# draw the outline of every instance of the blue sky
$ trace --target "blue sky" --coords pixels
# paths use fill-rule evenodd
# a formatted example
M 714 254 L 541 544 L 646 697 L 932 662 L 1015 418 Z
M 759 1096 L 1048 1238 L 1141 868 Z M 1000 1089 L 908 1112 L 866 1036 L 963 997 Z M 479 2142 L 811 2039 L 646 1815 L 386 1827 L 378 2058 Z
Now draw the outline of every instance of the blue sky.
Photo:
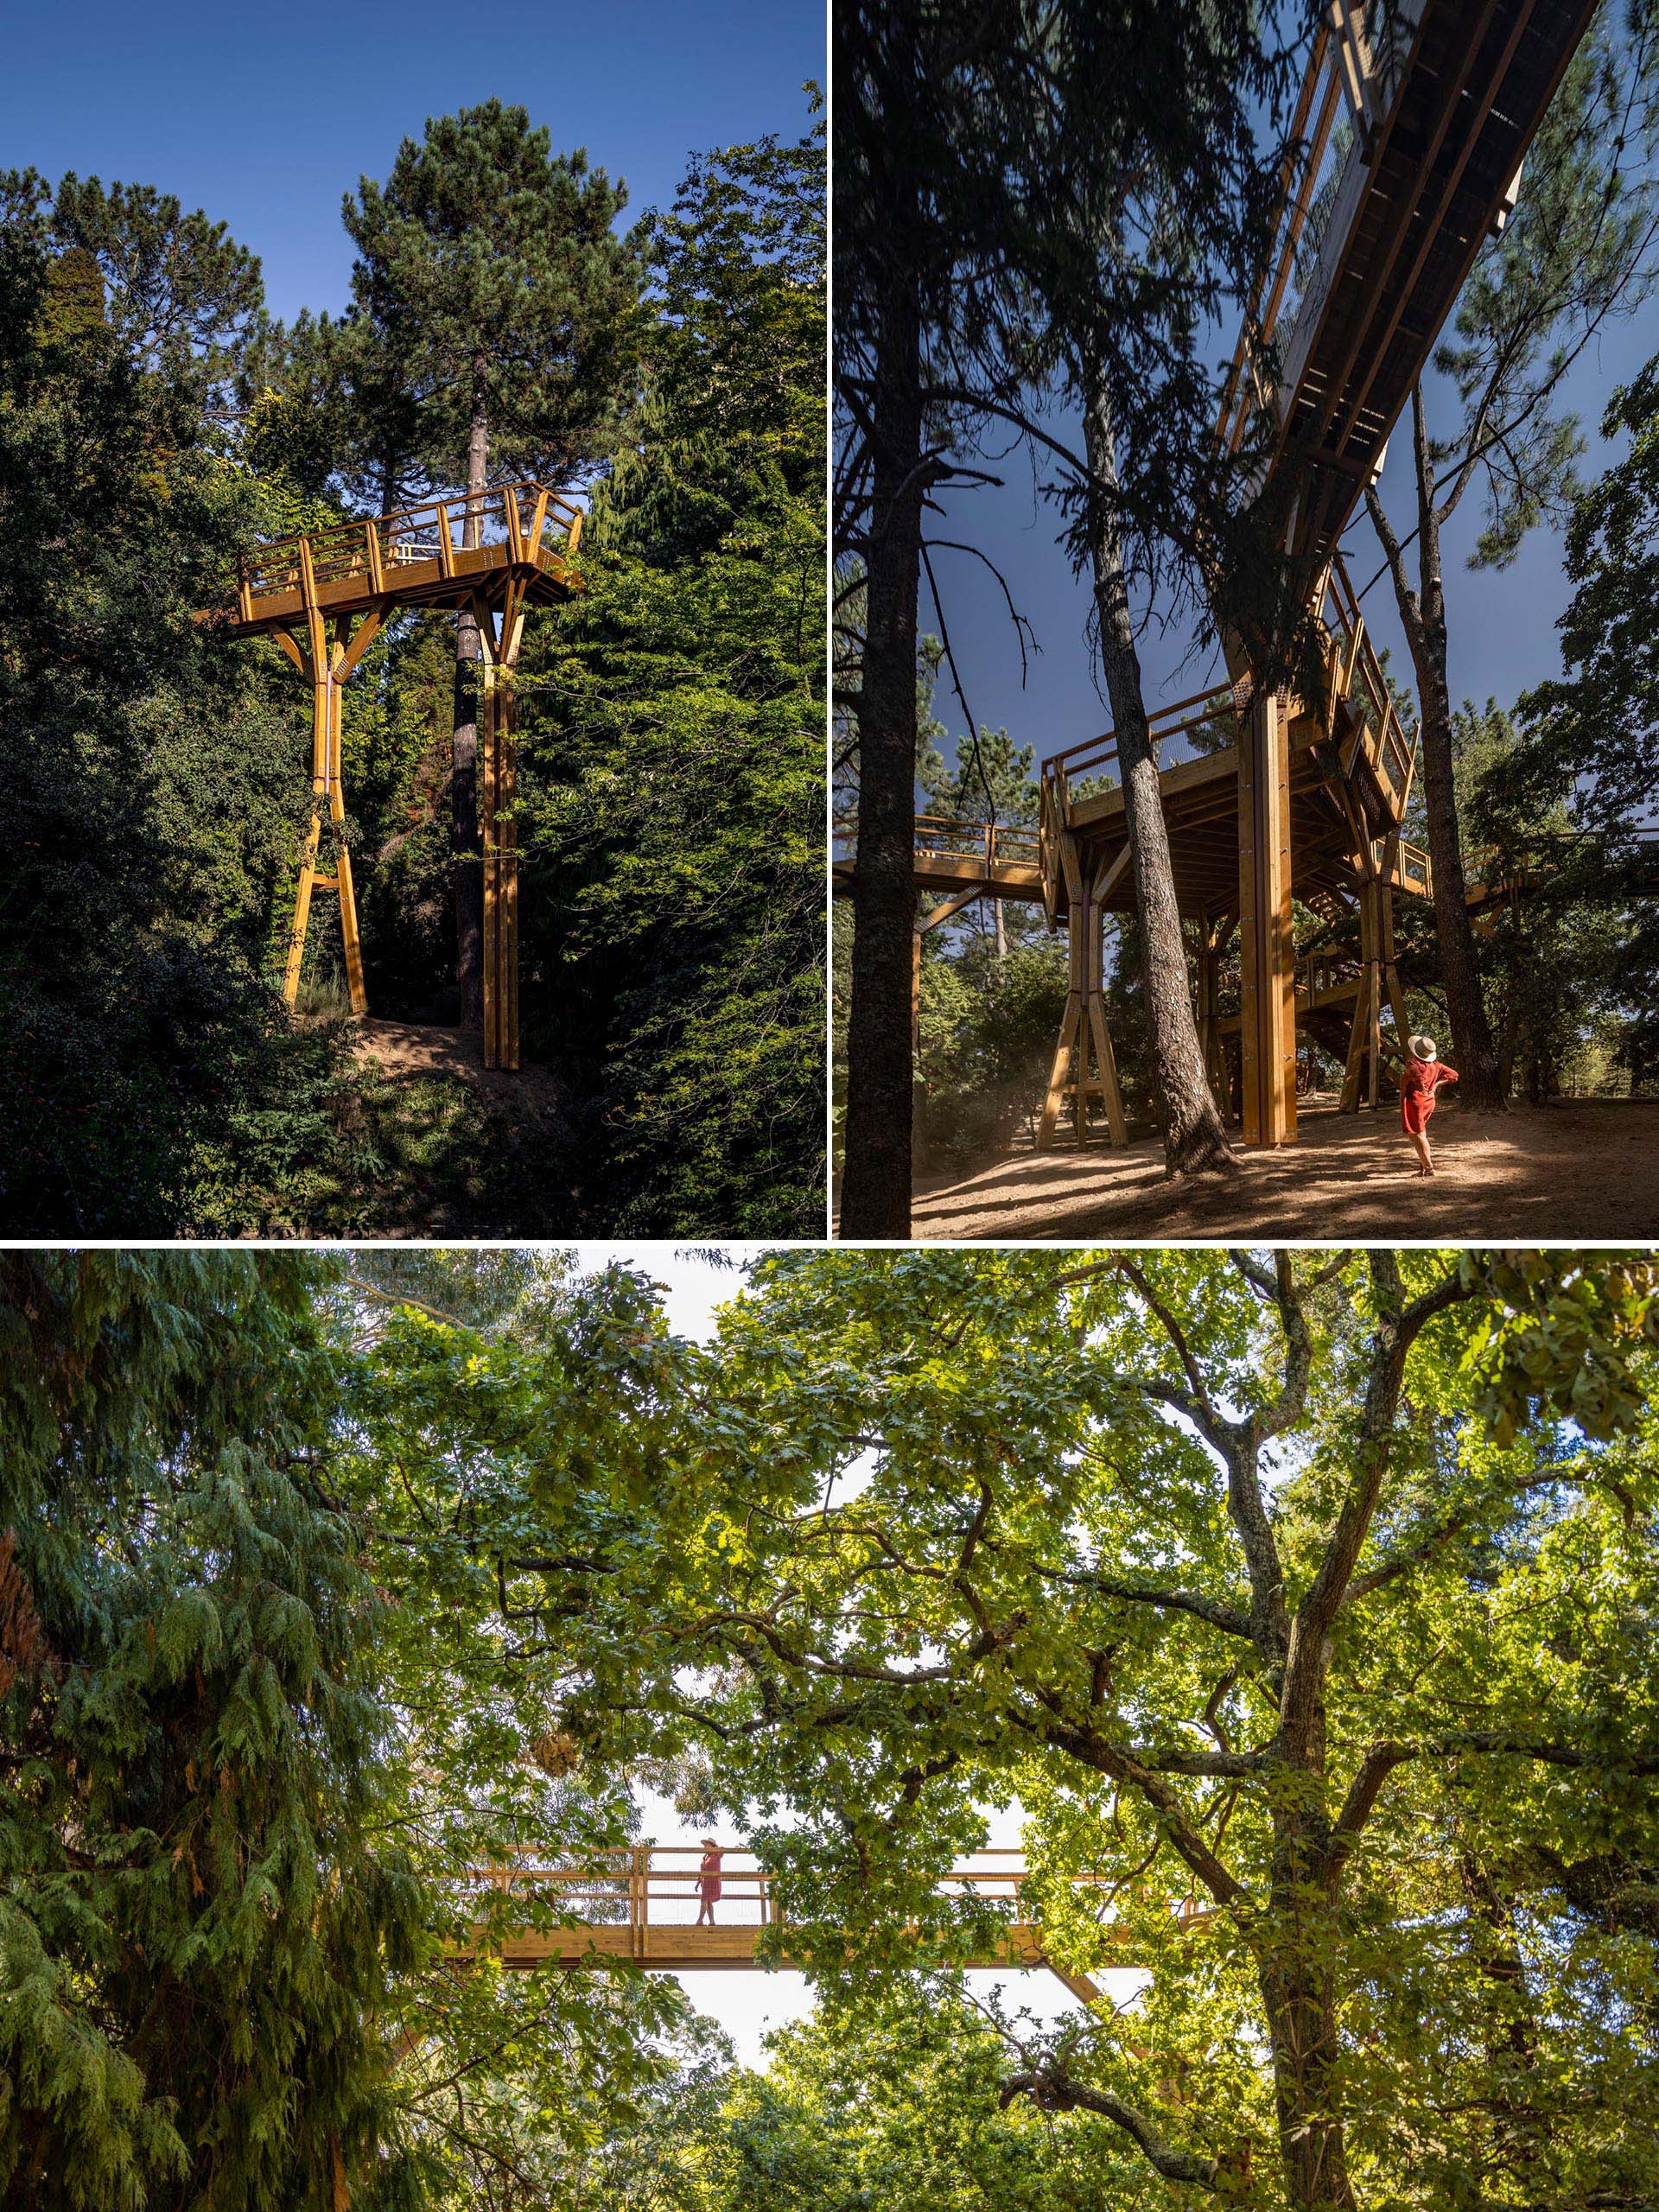
M 73 10 L 47 3 L 5 8 L 6 69 L 0 73 L 0 163 L 151 184 L 211 214 L 262 257 L 272 312 L 286 319 L 302 306 L 338 309 L 346 301 L 352 251 L 339 219 L 341 195 L 365 172 L 384 178 L 403 136 L 419 137 L 426 118 L 494 96 L 524 105 L 560 150 L 586 144 L 592 162 L 628 181 L 631 214 L 671 200 L 690 151 L 805 128 L 803 80 L 825 77 L 824 0 L 594 0 L 568 9 L 544 0 L 498 0 L 490 9 L 411 0 L 401 3 L 229 8 L 167 0 L 92 0 Z
M 945 550 L 933 556 L 953 647 L 976 721 L 1035 747 L 1037 758 L 1107 729 L 1112 719 L 1098 692 L 1084 631 L 1090 602 L 1056 541 L 1058 510 L 1034 496 L 1031 465 L 1018 452 L 986 465 L 1005 479 L 1001 488 L 963 490 L 945 499 L 949 523 L 935 518 L 936 534 L 978 545 L 1006 575 L 1016 605 L 1034 626 L 1038 647 L 1022 690 L 1019 652 L 1000 588 L 978 561 Z M 1556 623 L 1567 601 L 1559 534 L 1541 527 L 1526 540 L 1514 566 L 1501 573 L 1470 570 L 1465 563 L 1484 524 L 1479 487 L 1471 486 L 1444 536 L 1452 698 L 1512 704 L 1520 691 L 1560 670 Z M 1624 449 L 1601 441 L 1598 430 L 1608 397 L 1659 351 L 1659 298 L 1650 298 L 1632 319 L 1611 324 L 1574 365 L 1564 387 L 1562 406 L 1579 414 L 1589 448 L 1580 466 L 1587 480 Z M 1148 707 L 1170 703 L 1225 677 L 1209 660 L 1182 664 L 1192 641 L 1185 627 L 1160 635 L 1154 626 L 1142 637 L 1142 658 Z M 1381 485 L 1384 507 L 1402 533 L 1415 523 L 1408 413 L 1395 428 Z M 1368 625 L 1381 645 L 1391 646 L 1395 677 L 1414 690 L 1391 585 L 1386 575 L 1363 598 Z M 1366 585 L 1382 561 L 1376 537 L 1362 506 L 1343 543 L 1356 588 Z M 966 727 L 944 676 L 935 706 L 954 741 Z M 1430 378 L 1430 428 L 1452 425 L 1437 379 Z M 920 619 L 925 631 L 938 627 L 925 582 Z

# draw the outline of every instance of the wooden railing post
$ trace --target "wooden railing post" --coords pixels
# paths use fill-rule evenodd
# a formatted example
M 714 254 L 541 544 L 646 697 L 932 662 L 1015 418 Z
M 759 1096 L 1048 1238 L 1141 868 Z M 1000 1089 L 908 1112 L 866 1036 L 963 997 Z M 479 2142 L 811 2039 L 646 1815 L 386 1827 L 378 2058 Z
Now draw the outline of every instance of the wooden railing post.
M 631 1950 L 635 1959 L 645 1956 L 649 1916 L 650 1846 L 637 1846 L 632 1848 L 629 1885 Z

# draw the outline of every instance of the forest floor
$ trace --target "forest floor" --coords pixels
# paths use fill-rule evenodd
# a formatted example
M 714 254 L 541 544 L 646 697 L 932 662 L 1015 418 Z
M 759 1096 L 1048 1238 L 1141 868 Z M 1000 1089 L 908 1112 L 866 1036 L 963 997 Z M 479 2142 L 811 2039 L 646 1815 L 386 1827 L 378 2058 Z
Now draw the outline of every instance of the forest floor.
M 1122 1148 L 1059 1147 L 1040 1154 L 1029 1145 L 968 1176 L 922 1178 L 912 1208 L 912 1235 L 919 1240 L 1149 1241 L 1265 1237 L 1290 1240 L 1498 1241 L 1510 1244 L 1544 1239 L 1643 1241 L 1659 1234 L 1659 1102 L 1606 1099 L 1513 1108 L 1503 1117 L 1465 1116 L 1454 1104 L 1436 1112 L 1430 1132 L 1440 1174 L 1421 1180 L 1395 1109 L 1342 1116 L 1331 1099 L 1301 1102 L 1297 1143 L 1273 1152 L 1239 1150 L 1239 1177 L 1186 1186 L 1164 1181 L 1160 1147 L 1148 1140 Z
M 547 1069 L 528 1065 L 513 1072 L 484 1069 L 478 1037 L 454 1029 L 366 1018 L 353 1025 L 351 1048 L 363 1082 L 350 1107 L 360 1118 L 361 1179 L 332 1195 L 329 1226 L 333 1231 L 393 1236 L 516 1237 L 569 1232 L 576 1208 L 575 1193 L 561 1189 L 561 1166 L 571 1152 L 574 1115 L 569 1088 Z

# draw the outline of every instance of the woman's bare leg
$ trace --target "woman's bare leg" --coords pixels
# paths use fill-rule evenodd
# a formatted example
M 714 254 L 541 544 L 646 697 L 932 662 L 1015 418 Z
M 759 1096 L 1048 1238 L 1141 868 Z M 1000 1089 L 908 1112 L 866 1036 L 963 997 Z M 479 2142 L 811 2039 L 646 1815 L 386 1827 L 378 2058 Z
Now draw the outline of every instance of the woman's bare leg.
M 1419 1175 L 1431 1175 L 1434 1173 L 1432 1158 L 1426 1134 L 1418 1132 L 1408 1132 L 1419 1163 L 1418 1171 Z

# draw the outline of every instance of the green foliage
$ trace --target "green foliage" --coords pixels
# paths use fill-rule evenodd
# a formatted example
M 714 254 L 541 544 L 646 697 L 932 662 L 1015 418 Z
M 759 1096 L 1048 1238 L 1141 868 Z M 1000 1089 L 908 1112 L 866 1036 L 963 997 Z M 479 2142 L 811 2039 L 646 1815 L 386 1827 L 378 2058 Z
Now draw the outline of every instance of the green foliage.
M 719 1792 L 775 1872 L 791 1952 L 863 2033 L 901 1968 L 963 1959 L 995 1936 L 996 1908 L 937 1891 L 937 1875 L 983 1837 L 987 1807 L 1019 1803 L 1050 1956 L 1083 1975 L 1135 1958 L 1153 1977 L 1135 2005 L 961 2057 L 961 2093 L 994 2152 L 993 2086 L 1043 2112 L 1107 2155 L 1224 2197 L 1247 2171 L 1262 2209 L 1347 2202 L 1444 2212 L 1471 2203 L 1639 2202 L 1656 2165 L 1655 1930 L 1598 1884 L 1639 1899 L 1658 1854 L 1659 1708 L 1654 1700 L 1653 1281 L 1647 1263 L 1611 1254 L 880 1254 L 830 1251 L 767 1257 L 705 1351 L 665 1338 L 642 1285 L 612 1273 L 531 1360 L 423 1323 L 397 1336 L 382 1451 L 408 1467 L 469 1467 L 466 1550 L 452 1546 L 443 1476 L 416 1567 L 478 1623 L 558 1642 L 558 1719 L 593 1764 L 707 1746 Z M 899 2087 L 867 2094 L 851 2156 L 900 2202 L 951 2172 Z M 776 2084 L 752 2095 L 766 2176 L 817 2191 L 817 2134 L 766 2108 Z M 1187 1897 L 1209 1916 L 1183 1928 L 1170 1906 Z
M 524 1232 L 616 1224 L 792 1233 L 818 1224 L 822 428 L 823 173 L 821 148 L 765 145 L 699 160 L 676 211 L 619 238 L 622 190 L 494 101 L 433 124 L 351 208 L 360 296 L 346 318 L 265 319 L 256 262 L 217 226 L 145 188 L 0 175 L 0 493 L 9 520 L 0 558 L 0 799 L 15 842 L 0 928 L 0 1212 L 13 1232 Z M 296 1028 L 277 996 L 309 804 L 305 700 L 270 644 L 229 645 L 195 613 L 224 601 L 237 550 L 464 477 L 475 400 L 499 473 L 605 468 L 588 537 L 591 599 L 571 629 L 535 615 L 526 658 L 524 1037 L 551 1066 L 512 1102 L 445 1075 L 380 1076 L 348 1058 L 333 895 L 313 910 Z M 342 750 L 370 1000 L 376 1012 L 417 1023 L 454 1021 L 454 619 L 418 613 L 387 626 L 344 695 Z M 646 342 L 651 376 L 614 442 Z M 637 299 L 648 246 L 658 293 L 648 313 Z
M 930 1156 L 966 1166 L 1004 1149 L 1040 1110 L 1066 997 L 1066 957 L 1064 947 L 1051 941 L 1014 941 L 999 960 L 994 938 L 981 931 L 957 947 L 925 950 L 922 979 L 921 1071 L 927 1087 L 927 1135 Z
M 1630 450 L 1577 500 L 1567 534 L 1566 569 L 1574 594 L 1560 624 L 1566 676 L 1538 686 L 1519 707 L 1531 742 L 1521 796 L 1548 802 L 1573 795 L 1583 820 L 1608 830 L 1643 817 L 1659 785 L 1659 660 L 1647 612 L 1659 576 L 1659 359 L 1654 360 L 1632 384 L 1612 395 L 1602 426 L 1605 437 L 1629 436 Z
M 528 1050 L 550 1055 L 582 1038 L 602 1141 L 607 1218 L 642 1233 L 811 1234 L 822 1221 L 822 941 L 823 151 L 817 132 L 791 147 L 771 139 L 701 159 L 648 237 L 661 319 L 645 391 L 594 502 L 585 599 L 526 642 L 521 815 L 526 960 L 554 986 L 525 1015 Z
M 422 142 L 404 139 L 385 188 L 365 176 L 344 204 L 344 222 L 360 255 L 353 276 L 354 298 L 402 391 L 416 402 L 416 458 L 441 483 L 466 483 L 467 445 L 475 421 L 486 425 L 497 471 L 561 481 L 607 451 L 637 338 L 635 256 L 613 229 L 626 195 L 601 169 L 589 173 L 585 150 L 553 157 L 548 130 L 531 127 L 525 110 L 492 99 L 452 116 L 429 119 Z M 372 425 L 383 441 L 390 424 Z
M 264 306 L 259 259 L 200 210 L 186 214 L 177 199 L 145 186 L 113 183 L 106 189 L 95 175 L 83 181 L 69 171 L 56 188 L 50 230 L 56 252 L 95 269 L 102 289 L 102 315 L 125 352 L 147 373 L 170 384 L 185 383 L 209 409 L 221 410 Z
M 1007 2049 L 984 2016 L 948 1986 L 900 1981 L 855 2012 L 829 2007 L 812 2021 L 774 2037 L 766 2075 L 738 2079 L 727 2097 L 717 2136 L 721 2185 L 711 2192 L 710 2212 L 798 2212 L 810 2204 L 842 2212 L 878 2205 L 895 2212 L 974 2212 L 986 2205 L 1017 2207 L 1020 2212 L 1081 2212 L 1132 2193 L 1137 2181 L 1127 2156 L 1101 2151 L 1053 2126 L 1024 2102 L 1000 2111 L 997 2093 L 1007 2064 Z
M 0 557 L 0 805 L 8 825 L 10 864 L 0 919 L 0 1205 L 14 1233 L 233 1231 L 264 1222 L 264 1197 L 293 1155 L 327 1151 L 337 1050 L 326 1037 L 292 1035 L 267 977 L 274 888 L 294 849 L 302 799 L 295 724 L 251 651 L 225 651 L 191 617 L 215 597 L 234 545 L 257 528 L 251 489 L 209 451 L 193 371 L 144 372 L 106 322 L 53 315 L 53 264 L 40 237 L 22 222 L 0 233 L 0 493 L 8 517 Z
M 10 1256 L 0 1273 L 7 1611 L 0 1830 L 5 1878 L 0 1922 L 0 2188 L 45 2212 L 137 2212 L 137 2207 L 321 2208 L 337 2141 L 355 2167 L 382 2143 L 387 2121 L 378 2015 L 420 1947 L 419 1900 L 401 1852 L 384 1840 L 388 1783 L 367 1662 L 377 1602 L 353 1532 L 316 1478 L 337 1373 L 308 1311 L 315 1260 L 60 1253 Z
M 42 2212 L 326 2206 L 336 2137 L 357 2202 L 505 2212 L 855 2212 L 995 2204 L 1071 2212 L 1171 2182 L 1191 2199 L 1313 2212 L 1308 2140 L 1370 2212 L 1642 2203 L 1659 2154 L 1659 1859 L 1653 1266 L 1618 1253 L 867 1253 L 828 1249 L 764 1258 L 703 1345 L 673 1338 L 646 1277 L 539 1253 L 14 1255 L 0 1262 L 0 2161 Z M 579 1862 L 634 1835 L 630 1778 L 678 1774 L 747 1827 L 775 1872 L 790 1950 L 813 1971 L 819 2017 L 776 2040 L 765 2075 L 740 2072 L 669 1978 L 454 1971 L 439 1948 L 620 1908 L 475 1880 L 480 1866 Z M 971 2002 L 956 1967 L 1001 1939 L 1007 1908 L 935 1886 L 996 1806 L 1019 1805 L 1046 1955 L 1073 1976 L 1146 1968 L 1139 1993 L 1040 2023 Z

